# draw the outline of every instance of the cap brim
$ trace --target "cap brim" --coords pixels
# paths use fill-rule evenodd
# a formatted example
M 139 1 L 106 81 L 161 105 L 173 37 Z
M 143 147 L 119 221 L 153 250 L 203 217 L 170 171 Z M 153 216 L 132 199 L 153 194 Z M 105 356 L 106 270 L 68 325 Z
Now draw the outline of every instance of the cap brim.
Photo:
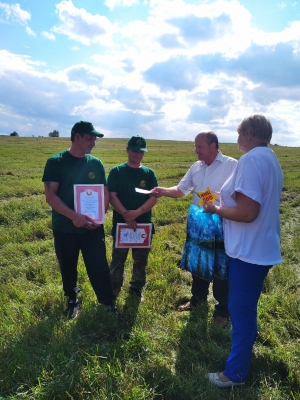
M 93 130 L 93 131 L 88 132 L 89 134 L 94 136 L 102 138 L 102 137 L 105 135 L 97 131 Z
M 130 150 L 131 149 L 133 151 L 139 151 L 148 152 L 147 148 L 143 148 L 138 146 L 128 146 Z

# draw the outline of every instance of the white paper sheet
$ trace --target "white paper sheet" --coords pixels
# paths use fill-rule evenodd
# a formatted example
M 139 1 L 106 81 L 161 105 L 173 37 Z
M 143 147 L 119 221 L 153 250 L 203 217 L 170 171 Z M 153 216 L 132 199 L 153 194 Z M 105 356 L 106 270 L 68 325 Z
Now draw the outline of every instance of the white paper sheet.
M 139 188 L 135 188 L 135 191 L 139 193 L 148 194 L 152 193 L 148 190 L 141 189 Z

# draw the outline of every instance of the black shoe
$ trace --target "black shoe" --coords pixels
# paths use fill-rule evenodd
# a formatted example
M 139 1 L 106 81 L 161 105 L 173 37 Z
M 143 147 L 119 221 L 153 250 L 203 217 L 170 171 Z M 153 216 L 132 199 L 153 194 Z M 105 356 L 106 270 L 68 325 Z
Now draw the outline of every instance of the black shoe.
M 122 321 L 124 319 L 123 315 L 119 312 L 116 306 L 117 305 L 110 305 L 106 306 L 106 311 L 111 313 L 115 314 L 120 321 Z
M 67 309 L 65 310 L 64 315 L 69 319 L 74 319 L 77 317 L 79 310 L 79 301 L 77 300 L 69 300 L 67 305 Z
M 136 298 L 139 302 L 143 302 L 144 301 L 144 297 L 141 291 L 137 289 L 130 289 L 129 291 L 132 296 L 134 296 L 134 298 Z

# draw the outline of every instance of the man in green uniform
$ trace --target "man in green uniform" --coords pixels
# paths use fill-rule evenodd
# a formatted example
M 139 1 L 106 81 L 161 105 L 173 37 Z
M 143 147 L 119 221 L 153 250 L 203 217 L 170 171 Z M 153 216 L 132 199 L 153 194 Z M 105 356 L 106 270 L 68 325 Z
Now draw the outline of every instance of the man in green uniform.
M 110 198 L 110 202 L 113 207 L 113 221 L 112 234 L 114 242 L 110 267 L 110 274 L 114 296 L 118 296 L 122 287 L 124 278 L 124 265 L 128 254 L 129 248 L 116 248 L 115 243 L 116 229 L 117 223 L 127 223 L 129 227 L 135 230 L 138 223 L 152 223 L 152 235 L 154 232 L 154 227 L 151 217 L 151 210 L 158 200 L 148 194 L 136 192 L 135 188 L 143 189 L 149 191 L 157 186 L 157 178 L 153 170 L 141 164 L 144 155 L 147 151 L 145 138 L 138 136 L 133 136 L 128 142 L 126 149 L 128 157 L 126 162 L 112 168 L 108 177 L 108 185 Z M 130 283 L 130 292 L 137 297 L 139 301 L 143 301 L 142 290 L 146 281 L 146 269 L 150 248 L 132 248 L 133 266 L 132 277 Z
M 52 209 L 52 225 L 55 250 L 61 271 L 64 293 L 68 298 L 68 304 L 66 312 L 66 316 L 71 319 L 76 318 L 79 308 L 77 294 L 80 290 L 77 286 L 77 267 L 79 254 L 81 250 L 89 278 L 99 302 L 107 306 L 107 310 L 117 312 L 114 303 L 114 297 L 112 291 L 106 254 L 105 238 L 103 225 L 95 223 L 93 219 L 83 214 L 76 212 L 74 208 L 74 184 L 81 184 L 89 185 L 98 184 L 104 184 L 104 206 L 106 212 L 109 202 L 109 196 L 104 166 L 100 160 L 89 154 L 94 146 L 97 137 L 103 137 L 102 133 L 96 131 L 90 122 L 80 121 L 75 124 L 71 131 L 71 147 L 50 157 L 47 161 L 42 179 L 44 183 L 46 200 Z

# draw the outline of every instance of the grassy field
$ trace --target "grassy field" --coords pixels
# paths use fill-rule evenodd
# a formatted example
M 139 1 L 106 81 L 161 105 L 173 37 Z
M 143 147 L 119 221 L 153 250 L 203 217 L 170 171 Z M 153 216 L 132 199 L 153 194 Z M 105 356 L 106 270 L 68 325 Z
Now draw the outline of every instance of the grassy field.
M 156 230 L 149 262 L 145 302 L 137 306 L 127 294 L 131 268 L 131 259 L 126 262 L 127 273 L 125 285 L 118 300 L 118 306 L 127 319 L 121 324 L 101 306 L 97 304 L 81 259 L 79 263 L 79 285 L 81 289 L 82 311 L 75 321 L 66 321 L 61 317 L 65 304 L 58 267 L 53 247 L 50 209 L 45 201 L 41 179 L 45 162 L 50 155 L 70 146 L 68 138 L 28 138 L 0 136 L 0 399 L 110 399 L 135 400 L 150 399 L 181 400 L 258 399 L 279 400 L 300 398 L 300 309 L 299 305 L 300 283 L 299 265 L 300 261 L 300 148 L 273 146 L 283 168 L 285 180 L 281 206 L 282 250 L 284 263 L 273 268 L 266 280 L 259 308 L 259 338 L 255 345 L 247 384 L 243 388 L 219 389 L 211 386 L 204 377 L 205 373 L 222 370 L 230 348 L 230 326 L 223 331 L 215 325 L 212 317 L 214 300 L 211 296 L 207 307 L 198 307 L 190 313 L 177 313 L 177 304 L 189 299 L 191 280 L 189 273 L 179 270 L 178 265 L 185 240 L 185 227 L 188 208 L 191 200 L 189 196 L 181 199 L 160 199 L 153 212 Z M 160 186 L 174 186 L 196 159 L 192 142 L 182 142 L 149 140 L 144 162 L 156 171 Z M 102 159 L 107 171 L 113 166 L 126 160 L 126 139 L 104 139 L 98 141 L 92 154 Z M 105 224 L 108 260 L 111 252 L 111 209 Z M 221 144 L 222 153 L 238 158 L 237 144 Z

